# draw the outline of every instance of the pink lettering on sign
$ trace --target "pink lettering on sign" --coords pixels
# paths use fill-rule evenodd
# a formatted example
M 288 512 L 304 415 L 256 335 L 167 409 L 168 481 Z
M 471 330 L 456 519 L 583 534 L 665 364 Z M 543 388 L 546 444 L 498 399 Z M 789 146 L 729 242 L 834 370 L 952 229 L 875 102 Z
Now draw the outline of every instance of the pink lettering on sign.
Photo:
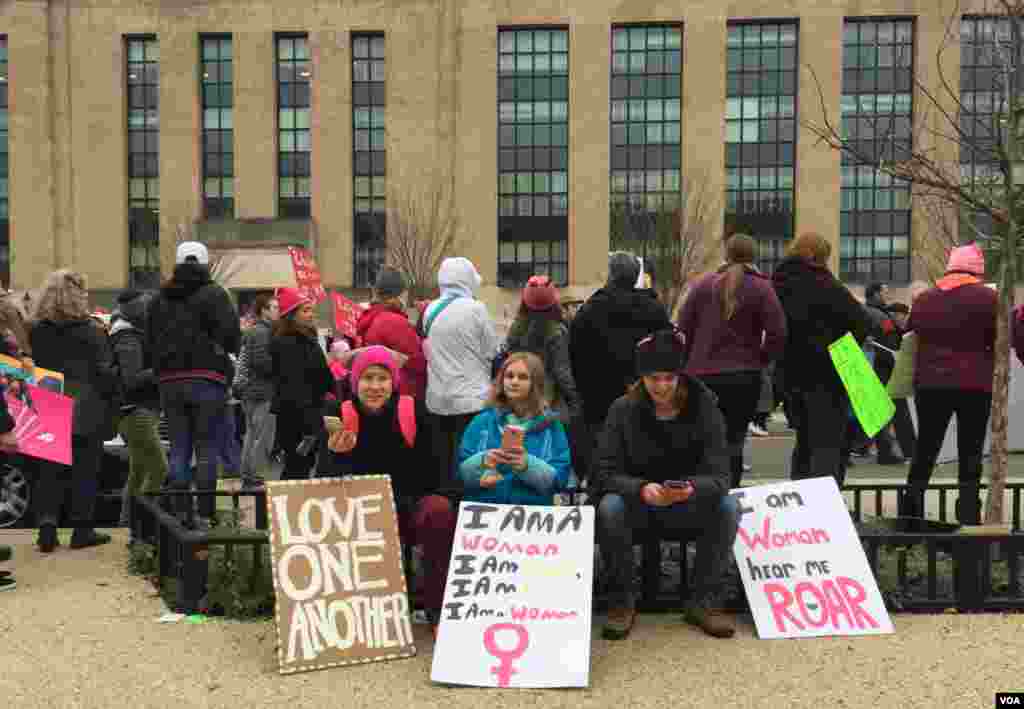
M 510 613 L 513 619 L 518 621 L 527 620 L 538 620 L 542 621 L 555 620 L 563 620 L 572 619 L 578 617 L 577 611 L 564 611 L 553 609 L 545 609 L 533 607 L 521 606 L 517 608 L 514 607 L 510 609 Z
M 499 687 L 508 687 L 512 676 L 518 673 L 513 665 L 513 661 L 519 659 L 525 652 L 529 644 L 529 634 L 527 629 L 522 625 L 507 623 L 490 625 L 485 631 L 483 638 L 484 646 L 488 653 L 499 660 L 499 664 L 490 668 L 491 673 L 497 676 Z M 502 631 L 513 631 L 516 635 L 516 645 L 512 649 L 506 650 L 499 647 L 495 636 Z
M 771 531 L 771 517 L 766 517 L 759 535 L 755 530 L 749 534 L 742 528 L 738 529 L 738 534 L 749 550 L 754 551 L 761 545 L 765 551 L 795 545 L 827 544 L 831 541 L 829 535 L 825 530 L 818 528 L 799 530 L 788 530 L 780 533 Z
M 765 583 L 762 587 L 771 609 L 778 632 L 787 632 L 788 625 L 802 632 L 806 627 L 821 628 L 830 623 L 836 631 L 843 625 L 861 630 L 869 628 L 875 629 L 880 626 L 870 613 L 861 606 L 867 600 L 867 592 L 857 580 L 841 576 L 834 579 L 824 579 L 813 581 L 802 581 L 795 586 L 792 592 L 782 583 Z
M 537 544 L 524 545 L 519 543 L 511 544 L 503 541 L 496 537 L 484 537 L 480 535 L 462 535 L 462 549 L 468 551 L 482 550 L 486 552 L 495 552 L 507 554 L 520 554 L 530 557 L 540 556 L 544 557 L 557 556 L 560 548 L 555 544 L 546 544 L 542 546 Z

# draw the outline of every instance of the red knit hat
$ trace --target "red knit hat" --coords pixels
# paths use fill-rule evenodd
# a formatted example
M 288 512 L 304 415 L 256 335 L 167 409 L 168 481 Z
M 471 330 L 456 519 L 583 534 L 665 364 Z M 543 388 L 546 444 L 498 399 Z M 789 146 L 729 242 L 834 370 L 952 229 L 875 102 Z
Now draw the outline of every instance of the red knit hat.
M 304 294 L 296 288 L 283 287 L 277 289 L 275 296 L 278 300 L 280 317 L 284 317 L 302 305 L 311 302 Z
M 543 275 L 535 275 L 530 278 L 522 292 L 522 302 L 529 311 L 544 311 L 560 305 L 560 298 L 559 293 L 552 283 L 550 277 Z

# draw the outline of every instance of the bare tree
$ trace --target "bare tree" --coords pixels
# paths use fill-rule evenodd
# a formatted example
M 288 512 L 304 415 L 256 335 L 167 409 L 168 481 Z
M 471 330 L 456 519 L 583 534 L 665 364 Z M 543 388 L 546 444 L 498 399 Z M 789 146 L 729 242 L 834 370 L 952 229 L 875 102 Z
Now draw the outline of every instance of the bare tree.
M 410 297 L 413 301 L 429 297 L 435 289 L 437 273 L 443 259 L 455 254 L 460 244 L 459 232 L 460 226 L 453 191 L 449 184 L 436 180 L 425 182 L 426 186 L 416 191 L 404 192 L 390 201 L 386 211 L 385 264 L 402 271 L 408 280 Z
M 705 270 L 717 253 L 715 237 L 721 233 L 720 212 L 721 198 L 708 179 L 696 179 L 683 183 L 678 206 L 650 210 L 640 201 L 613 202 L 610 229 L 610 244 L 612 249 L 627 251 L 643 258 L 655 273 L 654 288 L 659 298 L 674 316 L 685 291 L 689 277 L 693 272 Z
M 869 167 L 885 180 L 909 186 L 915 203 L 924 203 L 930 224 L 944 231 L 935 238 L 944 248 L 977 239 L 989 254 L 989 272 L 995 275 L 999 288 L 992 410 L 992 467 L 984 519 L 987 524 L 1003 524 L 1005 484 L 1008 471 L 1007 429 L 1010 361 L 1010 318 L 1014 307 L 1020 249 L 1019 233 L 1024 221 L 1024 198 L 1019 187 L 1024 184 L 1022 138 L 1024 134 L 1024 40 L 1024 0 L 993 0 L 981 15 L 1002 24 L 993 34 L 991 84 L 981 88 L 999 97 L 989 112 L 964 102 L 948 77 L 945 53 L 960 36 L 961 8 L 956 2 L 947 19 L 945 36 L 933 59 L 937 80 L 930 82 L 919 68 L 912 73 L 912 84 L 922 105 L 914 108 L 923 112 L 916 131 L 909 130 L 910 118 L 884 114 L 870 120 L 859 117 L 852 127 L 832 119 L 814 69 L 808 67 L 817 85 L 821 120 L 802 122 L 821 142 L 842 154 L 845 165 Z M 988 168 L 970 179 L 962 178 L 960 157 L 965 155 Z M 929 274 L 936 274 L 943 266 L 934 262 L 937 254 L 927 248 L 915 254 Z M 915 67 L 909 56 L 896 57 L 897 66 Z
M 215 251 L 209 254 L 209 270 L 212 279 L 219 284 L 230 283 L 242 269 L 243 265 L 239 259 L 225 259 Z M 179 222 L 175 228 L 175 246 L 187 241 L 203 241 L 197 234 L 193 223 Z

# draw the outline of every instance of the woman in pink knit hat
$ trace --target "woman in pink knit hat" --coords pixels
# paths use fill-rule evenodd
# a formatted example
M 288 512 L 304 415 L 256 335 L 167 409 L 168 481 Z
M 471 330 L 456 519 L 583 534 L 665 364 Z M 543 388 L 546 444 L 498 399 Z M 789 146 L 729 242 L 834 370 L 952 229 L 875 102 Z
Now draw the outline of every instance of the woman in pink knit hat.
M 907 492 L 900 514 L 915 517 L 924 517 L 924 494 L 942 446 L 950 420 L 955 414 L 957 421 L 957 446 L 959 471 L 959 498 L 956 505 L 957 518 L 963 524 L 980 524 L 979 484 L 983 465 L 984 445 L 991 407 L 998 293 L 984 284 L 985 260 L 980 248 L 974 243 L 951 250 L 945 276 L 914 300 L 906 330 L 916 333 L 917 345 L 914 373 L 914 399 L 918 423 L 918 440 L 909 474 Z

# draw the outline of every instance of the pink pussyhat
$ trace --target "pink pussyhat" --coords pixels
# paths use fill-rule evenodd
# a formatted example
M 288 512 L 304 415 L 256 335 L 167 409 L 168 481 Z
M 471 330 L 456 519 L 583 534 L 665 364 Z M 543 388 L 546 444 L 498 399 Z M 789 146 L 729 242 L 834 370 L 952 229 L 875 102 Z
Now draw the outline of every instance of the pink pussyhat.
M 359 353 L 350 364 L 350 383 L 353 391 L 358 391 L 358 383 L 366 369 L 372 366 L 381 366 L 389 371 L 393 380 L 393 388 L 397 391 L 399 382 L 399 373 L 396 361 L 388 348 L 380 346 L 372 346 Z
M 945 273 L 965 273 L 981 277 L 985 275 L 985 260 L 983 252 L 976 243 L 972 243 L 952 249 Z

